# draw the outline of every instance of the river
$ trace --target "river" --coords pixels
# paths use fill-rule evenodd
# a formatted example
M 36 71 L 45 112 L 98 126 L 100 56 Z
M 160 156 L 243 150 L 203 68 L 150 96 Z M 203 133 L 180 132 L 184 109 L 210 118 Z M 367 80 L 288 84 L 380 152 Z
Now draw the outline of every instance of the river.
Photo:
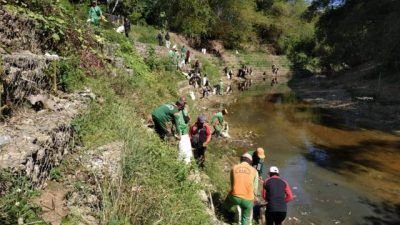
M 395 135 L 375 130 L 366 130 L 352 126 L 352 121 L 330 114 L 329 110 L 323 110 L 298 100 L 294 94 L 286 88 L 273 89 L 260 86 L 245 93 L 234 103 L 229 106 L 230 113 L 227 118 L 234 133 L 242 137 L 251 140 L 253 149 L 259 146 L 266 148 L 266 166 L 278 166 L 281 172 L 281 176 L 287 180 L 291 186 L 295 197 L 294 201 L 289 204 L 287 224 L 310 224 L 321 225 L 330 224 L 353 225 L 400 225 L 400 137 Z M 246 151 L 248 147 L 242 146 L 241 151 Z

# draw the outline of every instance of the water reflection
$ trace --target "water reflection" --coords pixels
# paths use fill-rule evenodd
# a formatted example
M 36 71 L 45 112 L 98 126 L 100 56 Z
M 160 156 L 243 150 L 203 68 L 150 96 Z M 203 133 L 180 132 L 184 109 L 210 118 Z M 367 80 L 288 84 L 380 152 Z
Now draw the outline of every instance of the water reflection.
M 328 110 L 323 110 L 298 100 L 293 93 L 276 93 L 263 95 L 254 92 L 254 96 L 246 96 L 231 107 L 233 113 L 229 115 L 228 119 L 237 134 L 248 134 L 250 131 L 258 135 L 252 136 L 255 146 L 261 146 L 267 149 L 266 167 L 273 165 L 280 167 L 283 177 L 287 179 L 292 186 L 296 199 L 294 203 L 290 205 L 290 216 L 298 218 L 302 224 L 333 224 L 337 223 L 349 225 L 360 224 L 373 224 L 392 225 L 396 219 L 380 220 L 382 212 L 375 210 L 371 203 L 378 205 L 383 201 L 390 205 L 400 204 L 400 137 L 380 132 L 357 129 L 354 122 L 351 118 L 341 118 Z M 397 218 L 394 211 L 387 210 L 385 216 L 389 215 L 393 218 Z M 376 223 L 370 223 L 367 218 L 375 218 Z

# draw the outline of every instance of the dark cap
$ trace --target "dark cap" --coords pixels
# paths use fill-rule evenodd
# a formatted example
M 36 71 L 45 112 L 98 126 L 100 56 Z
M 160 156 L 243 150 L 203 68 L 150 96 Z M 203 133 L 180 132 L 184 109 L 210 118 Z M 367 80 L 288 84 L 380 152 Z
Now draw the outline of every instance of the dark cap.
M 205 123 L 206 119 L 206 117 L 202 114 L 198 116 L 198 120 L 196 120 L 200 123 Z
M 187 100 L 185 96 L 182 96 L 178 98 L 178 102 L 185 104 L 187 103 Z

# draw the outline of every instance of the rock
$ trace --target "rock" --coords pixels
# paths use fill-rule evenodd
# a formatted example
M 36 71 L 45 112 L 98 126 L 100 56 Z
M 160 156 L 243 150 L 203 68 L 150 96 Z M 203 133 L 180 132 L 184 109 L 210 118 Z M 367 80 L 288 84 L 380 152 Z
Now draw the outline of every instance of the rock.
M 117 180 L 121 174 L 121 165 L 120 165 L 123 143 L 121 142 L 114 142 L 89 151 L 88 152 L 82 162 L 88 169 L 98 176 L 103 177 L 111 177 L 112 180 Z
M 113 64 L 116 68 L 120 68 L 121 69 L 125 67 L 124 59 L 120 57 L 116 57 L 115 59 L 114 57 Z
M 34 181 L 34 185 L 40 186 L 47 178 L 50 169 L 60 163 L 65 155 L 71 151 L 73 146 L 71 144 L 74 139 L 74 130 L 70 123 L 74 117 L 78 115 L 81 110 L 85 109 L 87 101 L 86 98 L 77 93 L 69 94 L 60 93 L 58 98 L 48 95 L 48 100 L 52 102 L 57 110 L 43 110 L 37 113 L 32 113 L 32 111 L 23 110 L 19 111 L 16 109 L 15 115 L 8 120 L 6 124 L 0 124 L 0 137 L 13 137 L 11 138 L 2 138 L 4 144 L 0 145 L 0 171 L 4 169 L 10 169 L 16 172 L 23 172 Z
M 0 25 L 1 29 L 0 36 L 0 46 L 5 46 L 3 47 L 12 51 L 28 50 L 35 53 L 41 53 L 41 49 L 45 47 L 45 44 L 42 37 L 42 33 L 35 28 L 38 23 L 33 19 L 28 18 L 19 13 L 13 13 L 5 11 L 3 8 L 0 13 Z
M 49 93 L 53 88 L 53 83 L 52 78 L 45 73 L 50 63 L 57 59 L 53 57 L 49 57 L 34 54 L 28 51 L 16 53 L 9 55 L 3 55 L 2 58 L 4 71 L 1 75 L 1 79 L 3 80 L 4 93 L 6 100 L 15 104 L 21 104 L 26 98 L 44 93 Z M 34 102 L 43 101 L 44 97 L 39 95 L 36 99 L 31 97 Z M 41 96 L 42 100 L 39 100 Z
M 208 201 L 208 197 L 205 191 L 206 190 L 200 190 L 198 194 L 201 200 L 202 201 L 206 203 L 208 203 L 209 199 Z
M 1 147 L 4 145 L 6 145 L 12 142 L 10 141 L 12 140 L 10 136 L 8 135 L 2 135 L 4 136 L 0 136 L 0 149 L 1 151 Z

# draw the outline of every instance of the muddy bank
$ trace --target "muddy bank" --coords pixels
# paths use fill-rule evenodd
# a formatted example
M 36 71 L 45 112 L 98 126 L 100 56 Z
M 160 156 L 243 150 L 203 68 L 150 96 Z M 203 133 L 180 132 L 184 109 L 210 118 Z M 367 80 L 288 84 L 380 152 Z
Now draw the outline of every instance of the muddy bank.
M 332 118 L 346 118 L 341 121 L 334 121 L 335 126 L 340 126 L 357 129 L 359 128 L 370 129 L 374 129 L 398 134 L 400 131 L 400 84 L 382 79 L 365 79 L 360 76 L 343 75 L 335 78 L 327 78 L 323 76 L 316 76 L 305 78 L 293 78 L 288 84 L 295 94 L 304 101 L 308 102 L 332 115 Z

